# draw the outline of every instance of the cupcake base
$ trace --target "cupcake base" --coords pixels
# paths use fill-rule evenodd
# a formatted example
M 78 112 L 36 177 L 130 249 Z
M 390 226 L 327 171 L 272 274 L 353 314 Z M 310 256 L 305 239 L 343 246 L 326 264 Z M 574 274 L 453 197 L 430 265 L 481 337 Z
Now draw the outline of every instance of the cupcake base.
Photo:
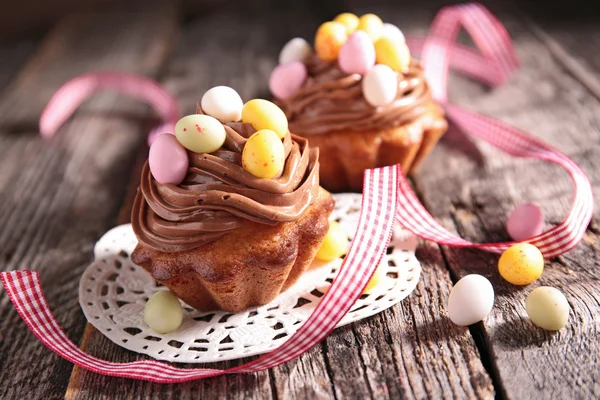
M 279 293 L 295 283 L 300 276 L 308 269 L 328 230 L 328 218 L 334 206 L 334 201 L 327 191 L 320 189 L 316 200 L 297 221 L 270 226 L 244 220 L 243 225 L 216 241 L 192 250 L 175 253 L 165 253 L 156 251 L 139 244 L 131 256 L 133 262 L 148 271 L 156 281 L 166 286 L 178 297 L 191 306 L 201 311 L 218 310 L 237 312 L 250 306 L 263 305 L 274 299 Z
M 416 169 L 437 143 L 447 129 L 447 124 L 440 106 L 432 102 L 424 114 L 414 121 L 394 128 L 366 131 L 342 131 L 328 132 L 324 134 L 308 136 L 310 145 L 320 148 L 320 181 L 322 186 L 330 191 L 337 192 L 350 190 L 358 192 L 362 191 L 363 173 L 365 169 L 380 167 L 389 165 L 400 164 L 405 174 L 410 174 Z

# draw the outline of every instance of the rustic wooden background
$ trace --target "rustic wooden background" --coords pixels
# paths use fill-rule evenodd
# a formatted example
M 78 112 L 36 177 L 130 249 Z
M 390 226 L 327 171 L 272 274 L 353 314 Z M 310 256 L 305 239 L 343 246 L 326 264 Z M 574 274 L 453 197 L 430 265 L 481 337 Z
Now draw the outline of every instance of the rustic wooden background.
M 50 305 L 69 336 L 90 354 L 116 362 L 143 358 L 113 344 L 87 324 L 76 299 L 79 277 L 92 258 L 93 243 L 110 227 L 129 220 L 128 210 L 141 162 L 147 154 L 143 139 L 154 118 L 147 106 L 111 92 L 94 95 L 52 141 L 43 141 L 38 134 L 37 118 L 53 92 L 68 79 L 89 70 L 109 69 L 140 73 L 157 79 L 179 98 L 184 111 L 191 112 L 203 91 L 217 84 L 234 86 L 245 99 L 266 95 L 266 81 L 282 45 L 294 35 L 311 39 L 318 24 L 345 9 L 359 14 L 373 11 L 410 34 L 423 34 L 442 1 L 401 2 L 373 1 L 296 2 L 258 1 L 211 7 L 210 11 L 159 0 L 125 8 L 112 5 L 99 11 L 65 15 L 40 37 L 14 40 L 0 46 L 0 270 L 32 268 L 39 271 Z M 547 262 L 542 279 L 526 288 L 517 288 L 502 281 L 496 271 L 497 256 L 476 251 L 458 250 L 423 242 L 417 254 L 424 266 L 420 285 L 406 301 L 374 317 L 334 331 L 323 343 L 295 361 L 263 373 L 221 377 L 180 385 L 161 385 L 100 376 L 75 367 L 51 352 L 32 336 L 0 288 L 0 399 L 182 398 L 289 399 L 404 398 L 600 398 L 600 291 L 599 208 L 582 242 L 574 251 Z M 523 67 L 506 86 L 492 90 L 458 76 L 451 79 L 451 99 L 525 129 L 567 153 L 587 171 L 597 195 L 600 178 L 600 31 L 598 5 L 524 2 L 514 1 L 489 3 L 513 36 Z M 568 176 L 558 168 L 533 161 L 509 159 L 485 145 L 468 142 L 459 132 L 450 132 L 412 180 L 424 204 L 444 226 L 473 241 L 507 240 L 503 227 L 506 215 L 515 205 L 532 200 L 543 208 L 548 226 L 560 222 L 569 207 L 572 193 Z M 446 302 L 453 282 L 473 271 L 490 278 L 496 291 L 496 305 L 487 320 L 470 328 L 456 327 L 446 317 Z M 552 285 L 565 292 L 573 310 L 568 327 L 555 334 L 534 327 L 525 316 L 524 298 L 537 285 Z M 235 366 L 243 361 L 221 362 L 217 367 Z

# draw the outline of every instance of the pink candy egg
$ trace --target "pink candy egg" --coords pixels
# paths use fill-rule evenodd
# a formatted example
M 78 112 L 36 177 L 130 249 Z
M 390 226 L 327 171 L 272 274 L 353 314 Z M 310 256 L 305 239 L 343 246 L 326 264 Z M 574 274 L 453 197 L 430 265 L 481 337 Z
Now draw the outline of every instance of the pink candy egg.
M 357 73 L 363 75 L 367 73 L 375 64 L 376 56 L 373 42 L 367 33 L 363 31 L 355 31 L 348 39 L 342 47 L 338 56 L 338 62 L 341 70 L 349 74 Z
M 290 97 L 300 89 L 307 77 L 307 70 L 305 65 L 299 61 L 295 61 L 279 65 L 272 71 L 269 81 L 269 87 L 272 94 L 279 99 L 285 99 Z
M 163 134 L 155 138 L 149 152 L 149 166 L 152 174 L 156 181 L 162 184 L 173 184 L 178 185 L 183 181 L 188 171 L 189 161 L 186 149 L 182 146 L 174 135 L 170 134 Z
M 514 209 L 507 220 L 506 229 L 511 238 L 515 241 L 522 241 L 538 235 L 542 233 L 544 222 L 542 211 L 536 206 L 530 203 L 526 203 L 519 206 Z

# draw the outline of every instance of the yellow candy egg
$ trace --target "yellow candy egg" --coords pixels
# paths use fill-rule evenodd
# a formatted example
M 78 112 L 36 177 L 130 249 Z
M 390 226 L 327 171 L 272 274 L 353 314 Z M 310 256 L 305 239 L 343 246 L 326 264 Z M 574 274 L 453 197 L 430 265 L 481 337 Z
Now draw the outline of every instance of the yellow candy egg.
M 360 17 L 358 26 L 356 30 L 361 30 L 366 32 L 371 38 L 374 42 L 380 38 L 382 32 L 383 24 L 382 20 L 375 14 L 366 14 Z
M 402 72 L 406 71 L 410 65 L 411 57 L 410 51 L 406 43 L 389 37 L 382 37 L 375 42 L 376 62 L 378 64 L 383 64 L 388 66 L 395 71 Z
M 281 139 L 284 138 L 288 131 L 288 121 L 284 112 L 276 105 L 269 101 L 261 99 L 254 99 L 247 102 L 242 109 L 242 122 L 250 124 L 257 130 L 268 129 L 275 132 Z
M 197 114 L 192 114 L 182 118 L 175 124 L 175 134 L 178 141 L 188 150 L 198 153 L 210 153 L 220 149 L 226 138 L 226 133 L 222 123 L 215 118 L 207 115 Z
M 283 169 L 285 160 L 285 153 L 283 144 L 280 138 L 274 131 L 267 129 L 263 129 L 256 132 L 247 140 L 242 153 L 242 165 L 244 169 L 256 177 L 268 179 L 272 178 L 279 174 Z
M 316 255 L 317 259 L 328 262 L 345 255 L 348 249 L 348 237 L 340 224 L 334 221 L 329 221 L 329 230 L 319 250 Z
M 315 50 L 317 54 L 323 61 L 328 62 L 336 59 L 342 46 L 346 42 L 348 35 L 347 26 L 341 23 L 333 21 L 329 21 L 322 24 L 317 31 L 315 41 Z
M 501 256 L 498 263 L 499 272 L 502 277 L 509 282 L 515 285 L 526 285 L 533 282 L 542 274 L 544 267 L 544 260 L 542 254 L 538 248 L 531 244 L 527 243 L 520 243 L 512 246 L 505 251 Z
M 526 302 L 526 311 L 532 322 L 536 325 L 544 329 L 554 331 L 559 330 L 565 326 L 567 322 L 570 310 L 569 304 L 565 296 L 557 289 L 550 287 L 540 287 L 533 290 L 528 296 Z
M 151 329 L 158 333 L 168 333 L 177 330 L 181 324 L 183 319 L 183 309 L 177 297 L 168 291 L 161 291 L 154 294 L 147 302 L 144 311 L 144 321 Z
M 387 267 L 383 264 L 381 264 L 375 271 L 367 285 L 363 290 L 363 294 L 369 293 L 373 291 L 385 278 L 386 280 L 387 271 Z
M 346 26 L 347 31 L 348 35 L 349 35 L 354 32 L 357 28 L 359 24 L 359 19 L 355 14 L 349 13 L 342 13 L 335 17 L 333 21 L 338 22 Z

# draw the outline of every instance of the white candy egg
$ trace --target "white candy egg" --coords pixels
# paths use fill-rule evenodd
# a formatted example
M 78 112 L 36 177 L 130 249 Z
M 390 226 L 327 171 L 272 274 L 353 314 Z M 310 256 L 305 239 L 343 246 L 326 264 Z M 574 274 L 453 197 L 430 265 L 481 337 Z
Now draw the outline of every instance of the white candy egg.
M 224 86 L 217 86 L 208 90 L 201 99 L 201 105 L 203 112 L 217 119 L 222 122 L 236 122 L 241 120 L 241 111 L 243 107 L 243 101 L 237 92 L 230 87 Z
M 387 65 L 379 64 L 373 67 L 364 77 L 362 81 L 362 86 L 363 94 L 367 102 L 375 107 L 385 105 L 393 102 L 397 95 L 398 91 L 398 74 Z
M 448 299 L 448 314 L 451 321 L 457 325 L 464 326 L 470 325 L 486 318 L 493 306 L 494 302 L 494 290 L 489 280 L 482 276 L 477 274 L 470 274 L 459 280 L 453 288 Z
M 528 296 L 526 302 L 526 311 L 532 322 L 536 325 L 544 329 L 554 331 L 559 330 L 565 326 L 568 319 L 570 308 L 569 304 L 564 294 L 557 289 L 550 287 L 540 287 L 533 290 Z
M 290 40 L 282 49 L 279 56 L 279 64 L 285 64 L 293 61 L 297 61 L 304 62 L 313 52 L 312 47 L 305 39 L 297 37 Z
M 395 41 L 404 42 L 405 42 L 405 37 L 401 30 L 396 26 L 392 24 L 388 23 L 384 23 L 382 28 L 382 32 L 381 36 L 383 37 L 387 37 Z

